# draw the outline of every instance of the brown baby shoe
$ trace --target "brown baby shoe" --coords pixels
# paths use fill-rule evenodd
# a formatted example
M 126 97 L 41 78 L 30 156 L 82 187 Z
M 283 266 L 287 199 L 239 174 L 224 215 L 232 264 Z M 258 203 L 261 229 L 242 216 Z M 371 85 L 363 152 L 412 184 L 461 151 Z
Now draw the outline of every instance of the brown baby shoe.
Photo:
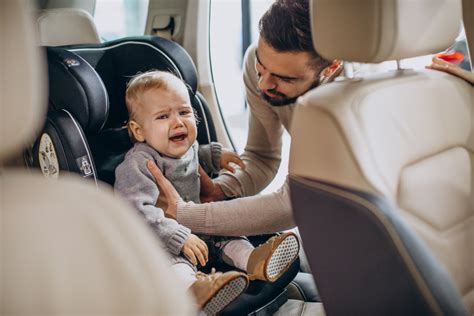
M 221 311 L 245 291 L 248 285 L 249 280 L 246 274 L 242 273 L 243 272 L 232 271 L 224 273 L 218 272 L 216 273 L 214 268 L 210 274 L 205 274 L 201 272 L 196 273 L 197 280 L 191 285 L 191 290 L 194 295 L 199 306 L 205 313 L 207 315 L 215 315 Z
M 255 279 L 273 282 L 277 280 L 285 272 L 298 256 L 300 247 L 298 238 L 293 232 L 287 232 L 280 235 L 272 237 L 265 243 L 259 246 L 252 251 L 247 264 L 247 272 L 250 280 L 255 280 Z

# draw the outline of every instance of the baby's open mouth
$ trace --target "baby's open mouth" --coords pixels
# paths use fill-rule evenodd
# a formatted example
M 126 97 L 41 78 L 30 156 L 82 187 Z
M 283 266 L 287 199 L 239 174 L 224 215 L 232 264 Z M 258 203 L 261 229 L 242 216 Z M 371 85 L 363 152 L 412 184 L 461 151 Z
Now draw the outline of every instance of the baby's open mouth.
M 187 133 L 179 133 L 174 135 L 169 138 L 172 142 L 179 142 L 185 140 L 187 137 Z

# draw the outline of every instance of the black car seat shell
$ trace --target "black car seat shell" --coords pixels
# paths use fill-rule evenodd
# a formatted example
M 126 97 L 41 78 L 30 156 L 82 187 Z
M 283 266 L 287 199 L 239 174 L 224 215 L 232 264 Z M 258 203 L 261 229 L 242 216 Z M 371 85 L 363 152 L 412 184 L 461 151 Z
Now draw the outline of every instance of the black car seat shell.
M 198 143 L 206 144 L 217 139 L 211 116 L 204 99 L 197 91 L 197 74 L 193 61 L 184 49 L 176 43 L 161 38 L 144 36 L 127 38 L 105 43 L 55 47 L 47 47 L 49 78 L 49 111 L 47 121 L 42 134 L 35 145 L 34 156 L 39 157 L 46 146 L 41 147 L 41 138 L 48 138 L 57 157 L 58 169 L 78 173 L 113 185 L 115 169 L 132 145 L 126 125 L 128 117 L 125 101 L 125 92 L 128 81 L 136 74 L 154 69 L 172 72 L 185 81 L 188 86 L 192 105 L 198 117 Z M 247 291 L 223 312 L 228 315 L 257 314 L 271 314 L 289 298 L 285 288 L 299 271 L 299 260 L 296 260 L 282 278 L 275 283 L 253 282 Z M 35 158 L 36 165 L 40 165 L 39 159 Z
M 196 112 L 201 122 L 198 126 L 198 142 L 203 145 L 217 140 L 214 126 L 205 101 L 197 91 L 197 73 L 192 59 L 182 47 L 171 41 L 157 37 L 146 36 L 142 37 L 131 37 L 95 45 L 79 45 L 62 47 L 80 56 L 92 66 L 102 79 L 109 96 L 110 107 L 109 115 L 101 132 L 91 137 L 89 141 L 98 167 L 99 178 L 113 185 L 115 167 L 122 161 L 124 153 L 131 147 L 128 131 L 124 127 L 129 119 L 125 103 L 125 97 L 126 85 L 131 78 L 138 73 L 153 70 L 161 70 L 171 72 L 184 80 L 188 86 L 192 105 Z
M 44 175 L 56 178 L 61 170 L 78 173 L 97 182 L 97 173 L 89 145 L 87 135 L 93 135 L 99 133 L 106 121 L 109 110 L 109 105 L 107 92 L 101 79 L 90 65 L 79 56 L 61 48 L 48 47 L 46 51 L 48 63 L 49 85 L 49 104 L 48 115 L 41 135 L 33 148 L 33 165 L 40 167 Z
M 123 159 L 125 153 L 132 145 L 126 126 L 128 118 L 125 102 L 125 90 L 128 82 L 135 74 L 153 69 L 172 72 L 183 79 L 188 86 L 192 103 L 200 122 L 198 126 L 198 143 L 205 144 L 218 140 L 211 117 L 204 99 L 197 91 L 197 79 L 196 70 L 190 57 L 182 47 L 175 43 L 164 39 L 153 37 L 142 38 L 127 38 L 102 44 L 55 47 L 47 47 L 49 78 L 49 93 L 50 113 L 45 129 L 46 134 L 58 145 L 57 152 L 59 164 L 58 169 L 81 173 L 86 177 L 92 177 L 113 185 L 115 168 Z M 37 166 L 41 164 L 40 144 L 38 140 L 34 152 L 34 161 Z M 47 163 L 43 162 L 41 168 L 45 174 L 54 174 L 54 166 L 48 169 Z M 59 115 L 72 118 L 61 121 L 69 126 L 65 128 L 54 118 Z M 90 173 L 83 172 L 80 168 L 86 156 L 88 168 L 82 168 Z M 68 158 L 65 153 L 80 152 Z M 73 136 L 67 132 L 74 130 L 73 134 L 78 136 Z

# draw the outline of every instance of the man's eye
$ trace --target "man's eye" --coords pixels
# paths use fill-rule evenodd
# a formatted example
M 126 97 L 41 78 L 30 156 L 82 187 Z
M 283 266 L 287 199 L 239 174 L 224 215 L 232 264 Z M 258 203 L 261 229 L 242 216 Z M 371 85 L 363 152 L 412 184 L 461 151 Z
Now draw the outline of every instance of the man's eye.
M 179 112 L 180 115 L 185 116 L 190 114 L 193 112 L 190 110 L 183 110 Z
M 168 117 L 168 115 L 167 114 L 163 114 L 158 116 L 155 118 L 159 120 L 167 119 Z
M 280 78 L 278 79 L 284 82 L 289 83 L 293 82 L 293 79 L 287 78 Z

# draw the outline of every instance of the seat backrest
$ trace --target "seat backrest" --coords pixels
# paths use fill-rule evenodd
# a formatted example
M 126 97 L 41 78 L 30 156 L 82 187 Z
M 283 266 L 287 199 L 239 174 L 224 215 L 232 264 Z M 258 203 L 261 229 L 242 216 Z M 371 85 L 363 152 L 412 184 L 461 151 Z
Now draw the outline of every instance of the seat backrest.
M 47 46 L 56 46 L 63 45 L 84 44 L 88 43 L 93 44 L 101 42 L 97 29 L 94 23 L 93 18 L 87 11 L 76 8 L 59 8 L 57 9 L 47 9 L 38 11 L 37 18 L 38 33 L 40 41 L 40 45 Z
M 0 226 L 1 236 L 0 259 L 0 315 L 95 315 L 100 314 L 195 315 L 191 300 L 170 269 L 167 255 L 149 229 L 133 210 L 129 209 L 124 202 L 117 199 L 110 190 L 97 189 L 87 182 L 72 176 L 53 181 L 45 179 L 38 172 L 0 168 Z M 24 1 L 0 1 L 0 41 L 9 44 L 2 48 L 0 71 L 2 77 L 0 95 L 0 165 L 17 154 L 34 138 L 45 117 L 47 103 L 45 89 L 45 58 L 35 44 L 32 16 Z
M 47 47 L 48 56 L 50 113 L 43 134 L 37 142 L 33 152 L 35 165 L 39 166 L 43 157 L 49 155 L 41 152 L 41 141 L 43 135 L 56 148 L 55 153 L 58 158 L 58 167 L 52 170 L 64 170 L 81 173 L 85 177 L 93 177 L 113 185 L 115 177 L 114 171 L 132 145 L 126 125 L 128 117 L 125 101 L 126 84 L 134 75 L 153 69 L 170 71 L 182 78 L 188 85 L 192 104 L 200 120 L 198 127 L 198 141 L 203 145 L 217 140 L 211 116 L 204 99 L 197 91 L 197 76 L 195 67 L 190 57 L 182 47 L 171 41 L 156 37 L 143 36 L 128 38 L 96 45 L 81 45 L 57 47 Z M 47 174 L 49 165 L 43 162 L 40 168 Z
M 428 70 L 400 70 L 328 84 L 312 91 L 300 99 L 292 125 L 292 144 L 289 170 L 292 201 L 296 219 L 324 306 L 328 314 L 466 315 L 474 312 L 474 188 L 474 120 L 473 86 L 464 81 L 445 73 Z M 326 58 L 372 63 L 435 53 L 444 50 L 453 43 L 460 30 L 461 12 L 460 1 L 432 0 L 369 0 L 350 2 L 342 0 L 312 0 L 313 41 L 316 49 Z M 345 23 L 334 24 L 335 19 Z

